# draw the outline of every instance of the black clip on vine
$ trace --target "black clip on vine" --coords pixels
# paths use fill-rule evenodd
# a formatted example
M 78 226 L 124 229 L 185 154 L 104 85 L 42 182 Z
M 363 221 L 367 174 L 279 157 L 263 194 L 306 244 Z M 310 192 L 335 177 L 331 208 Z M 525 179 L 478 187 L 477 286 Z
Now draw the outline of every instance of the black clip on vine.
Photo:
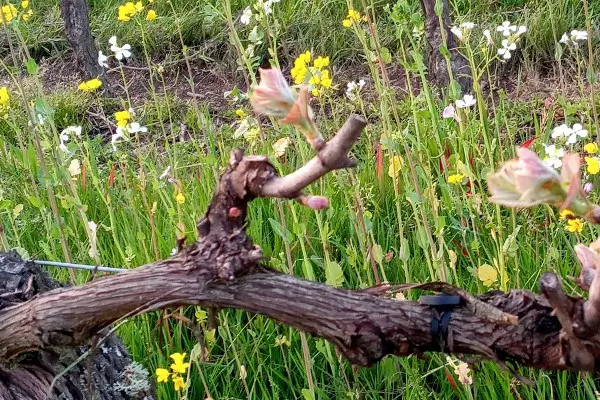
M 439 294 L 437 295 L 425 295 L 420 297 L 418 302 L 423 305 L 427 305 L 432 309 L 431 334 L 433 342 L 438 343 L 442 352 L 445 352 L 448 348 L 448 326 L 450 319 L 452 310 L 461 304 L 462 298 L 457 295 Z

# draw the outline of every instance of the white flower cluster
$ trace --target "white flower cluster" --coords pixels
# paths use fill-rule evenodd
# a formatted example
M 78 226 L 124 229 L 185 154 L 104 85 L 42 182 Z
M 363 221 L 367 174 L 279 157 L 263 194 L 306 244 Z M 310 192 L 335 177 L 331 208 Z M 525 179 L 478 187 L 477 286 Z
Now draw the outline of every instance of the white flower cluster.
M 119 140 L 124 138 L 126 133 L 128 134 L 145 133 L 148 131 L 147 127 L 143 126 L 137 122 L 133 122 L 128 124 L 124 127 L 117 126 L 116 133 L 111 136 L 111 144 L 113 148 L 113 151 L 117 151 L 116 144 Z
M 363 87 L 365 86 L 366 82 L 362 79 L 361 78 L 358 82 L 352 81 L 347 83 L 347 88 L 345 93 L 347 98 L 351 100 L 352 101 L 354 101 L 358 99 L 358 95 Z
M 498 48 L 497 53 L 503 60 L 507 60 L 511 58 L 512 54 L 517 48 L 517 42 L 523 34 L 527 32 L 527 26 L 521 26 L 513 25 L 508 21 L 504 21 L 501 25 L 496 27 L 496 31 L 501 33 L 504 38 L 501 40 L 501 47 Z M 453 26 L 450 30 L 457 38 L 460 42 L 465 42 L 476 25 L 471 22 L 462 22 L 459 27 Z M 485 29 L 482 33 L 485 39 L 486 46 L 494 46 L 494 40 L 489 29 Z
M 521 36 L 528 31 L 526 26 L 519 26 L 513 25 L 508 21 L 504 21 L 503 24 L 497 27 L 495 31 L 501 32 L 504 37 L 507 37 L 501 41 L 501 46 L 497 51 L 498 55 L 502 56 L 503 60 L 507 60 L 511 58 L 512 54 L 517 48 L 517 43 Z
M 581 124 L 577 123 L 570 127 L 564 123 L 552 129 L 551 137 L 559 146 L 562 144 L 571 146 L 576 144 L 580 138 L 584 138 L 588 136 L 588 132 Z M 565 153 L 564 148 L 560 147 L 558 147 L 556 143 L 551 145 L 543 144 L 546 156 L 543 161 L 550 166 L 557 169 L 562 166 L 562 159 Z
M 125 44 L 122 46 L 117 46 L 117 40 L 116 36 L 112 36 L 108 41 L 111 46 L 110 49 L 114 54 L 115 58 L 120 61 L 128 58 L 132 55 L 131 51 L 131 47 L 129 44 Z M 108 68 L 109 66 L 107 62 L 109 56 L 106 55 L 101 51 L 98 52 L 98 57 L 97 61 L 99 65 Z
M 70 139 L 70 135 L 74 135 L 78 137 L 81 137 L 82 130 L 82 126 L 69 126 L 63 130 L 60 134 L 59 136 L 60 142 L 59 149 L 66 153 L 68 152 L 68 150 L 66 144 Z
M 588 39 L 588 35 L 587 31 L 583 30 L 573 30 L 569 33 L 571 34 L 565 33 L 563 34 L 559 42 L 564 44 L 569 45 L 576 47 L 578 46 L 578 42 L 581 41 L 587 41 Z
M 278 0 L 257 0 L 253 7 L 256 12 L 260 14 L 261 13 L 268 15 L 272 14 L 273 10 L 272 8 L 273 4 L 281 2 Z M 253 14 L 252 8 L 249 6 L 244 9 L 240 18 L 240 22 L 245 25 L 249 25 L 251 21 Z

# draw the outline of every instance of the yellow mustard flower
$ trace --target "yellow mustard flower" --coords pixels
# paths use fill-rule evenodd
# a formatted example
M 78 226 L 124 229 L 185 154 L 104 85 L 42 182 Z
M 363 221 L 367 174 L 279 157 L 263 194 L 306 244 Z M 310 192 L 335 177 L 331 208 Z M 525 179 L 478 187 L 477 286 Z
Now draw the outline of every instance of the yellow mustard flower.
M 155 373 L 156 373 L 157 378 L 157 382 L 167 382 L 170 375 L 170 373 L 167 369 L 161 368 L 157 368 Z
M 21 5 L 22 9 L 27 9 L 29 6 L 29 1 L 27 0 L 25 0 L 21 2 Z
M 156 11 L 154 10 L 149 10 L 146 16 L 146 20 L 149 21 L 154 21 L 157 17 Z
M 559 215 L 561 219 L 569 219 L 573 217 L 574 217 L 574 213 L 570 210 L 569 209 L 565 209 L 561 211 Z
M 586 167 L 587 172 L 590 174 L 594 175 L 599 173 L 600 171 L 600 162 L 598 158 L 596 157 L 585 157 Z
M 236 109 L 235 114 L 240 118 L 245 118 L 247 115 L 243 109 L 239 108 L 240 109 Z
M 22 17 L 21 17 L 23 21 L 28 21 L 33 14 L 33 11 L 30 9 L 23 13 Z
M 119 6 L 118 11 L 118 16 L 117 18 L 119 21 L 126 22 L 130 21 L 133 16 L 138 12 L 139 12 L 144 8 L 141 2 L 134 3 L 132 2 L 127 2 Z
M 332 85 L 332 80 L 331 78 L 328 70 L 323 70 L 321 74 L 320 84 L 325 88 L 329 89 Z
M 121 111 L 119 111 L 114 114 L 115 118 L 117 122 L 117 126 L 122 127 L 124 127 L 129 121 L 131 119 L 131 115 L 129 111 L 125 110 Z
M 16 18 L 18 14 L 18 10 L 15 6 L 11 4 L 8 4 L 1 7 L 0 11 L 3 15 L 3 21 L 7 23 L 11 22 L 12 20 Z
M 5 86 L 1 87 L 0 88 L 0 108 L 5 108 L 8 106 L 10 98 L 9 95 L 7 87 L 3 87 Z
M 324 57 L 320 56 L 315 59 L 313 64 L 315 68 L 321 69 L 325 67 L 329 66 L 330 62 L 329 57 Z
M 465 175 L 463 174 L 454 174 L 449 176 L 447 181 L 449 184 L 460 185 L 465 177 Z
M 84 82 L 82 82 L 78 87 L 79 89 L 85 92 L 91 92 L 96 90 L 101 87 L 102 83 L 99 79 L 95 78 L 92 79 Z
M 579 218 L 575 218 L 567 221 L 567 225 L 563 228 L 567 231 L 573 233 L 578 233 L 582 232 L 583 228 L 583 220 Z
M 592 154 L 594 154 L 598 152 L 598 146 L 596 143 L 590 142 L 592 143 L 587 143 L 584 147 L 584 149 L 587 153 Z
M 360 13 L 354 9 L 350 9 L 346 17 L 347 18 L 342 21 L 342 25 L 346 28 L 347 28 L 351 27 L 354 23 L 359 22 L 360 22 L 361 18 Z
M 180 204 L 184 204 L 185 202 L 185 197 L 182 192 L 178 192 L 175 198 L 177 203 Z
M 171 366 L 172 371 L 176 373 L 182 373 L 180 374 L 186 373 L 188 366 L 189 368 L 189 363 L 185 363 L 183 362 L 186 356 L 186 353 L 175 353 L 169 356 L 172 358 L 174 362 Z
M 177 377 L 173 377 L 174 388 L 176 391 L 180 391 L 185 385 L 185 382 L 183 378 L 184 377 L 178 376 Z

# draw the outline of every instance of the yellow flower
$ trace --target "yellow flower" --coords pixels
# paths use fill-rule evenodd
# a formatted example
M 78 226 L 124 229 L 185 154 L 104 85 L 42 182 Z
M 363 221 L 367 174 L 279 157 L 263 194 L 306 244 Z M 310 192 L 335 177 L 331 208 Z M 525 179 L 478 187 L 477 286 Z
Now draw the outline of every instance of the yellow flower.
M 185 358 L 186 354 L 187 353 L 175 353 L 169 356 L 172 358 L 174 362 L 175 363 L 171 364 L 171 369 L 176 373 L 180 373 L 182 374 L 186 372 L 188 367 L 189 367 L 189 363 L 185 363 L 183 362 Z
M 388 170 L 388 175 L 392 178 L 397 179 L 398 175 L 403 163 L 403 159 L 398 155 L 396 155 L 392 157 L 391 156 L 390 163 Z
M 569 218 L 574 216 L 574 214 L 571 210 L 567 209 L 565 209 L 561 211 L 559 215 L 561 219 L 569 219 Z
M 179 192 L 176 196 L 176 202 L 179 204 L 184 204 L 185 200 L 185 195 L 184 197 L 183 193 Z
M 9 101 L 10 97 L 9 99 L 8 89 L 5 87 L 0 87 L 0 108 L 3 108 L 8 106 Z
M 598 145 L 595 143 L 589 143 L 584 146 L 584 150 L 588 153 L 590 154 L 594 154 L 598 152 Z
M 236 115 L 240 118 L 245 118 L 247 116 L 244 110 L 240 108 L 235 111 Z
M 578 233 L 582 232 L 583 228 L 583 220 L 579 218 L 575 218 L 567 221 L 567 225 L 563 228 L 567 231 L 573 233 L 577 232 Z
M 17 9 L 14 5 L 10 4 L 3 6 L 0 10 L 3 15 L 3 21 L 7 23 L 11 22 L 14 18 L 16 18 L 18 14 L 18 10 Z
M 477 269 L 478 277 L 483 283 L 484 286 L 489 287 L 493 285 L 497 281 L 498 277 L 497 272 L 495 268 L 488 264 L 484 264 Z
M 587 166 L 586 169 L 588 173 L 594 175 L 599 173 L 600 171 L 600 162 L 598 158 L 596 157 L 585 157 L 585 161 Z
M 311 90 L 311 94 L 315 97 L 316 97 L 320 96 L 321 92 L 320 93 L 319 89 L 315 88 Z
M 360 13 L 357 11 L 353 9 L 349 9 L 348 13 L 347 18 L 353 21 L 354 22 L 359 22 L 361 19 Z
M 22 15 L 22 20 L 24 21 L 28 21 L 33 14 L 33 11 L 30 9 Z
M 327 70 L 323 70 L 321 75 L 320 82 L 321 86 L 328 89 L 331 88 L 332 84 L 332 80 L 329 74 L 329 71 Z
M 304 62 L 304 64 L 308 64 L 311 60 L 311 55 L 310 51 L 307 50 L 306 52 L 301 54 L 298 58 L 301 62 Z
M 118 20 L 124 22 L 130 21 L 132 16 L 143 9 L 143 6 L 141 2 L 134 3 L 132 2 L 127 2 L 119 6 L 118 13 Z
M 21 2 L 21 5 L 22 9 L 25 9 L 29 7 L 29 1 L 27 0 L 25 0 Z
M 347 18 L 342 21 L 342 25 L 347 28 L 351 27 L 355 22 L 360 22 L 361 18 L 360 14 L 357 10 L 350 9 L 346 17 Z
M 148 21 L 152 21 L 156 19 L 157 17 L 156 11 L 154 10 L 149 10 L 147 14 L 146 19 Z
M 99 79 L 95 78 L 88 81 L 83 82 L 77 87 L 81 90 L 85 92 L 91 92 L 96 90 L 101 87 L 102 83 Z
M 116 120 L 119 127 L 123 127 L 128 123 L 131 118 L 131 115 L 129 111 L 125 110 L 123 111 L 119 111 L 114 114 Z
M 321 69 L 325 67 L 329 66 L 330 62 L 329 57 L 324 57 L 320 56 L 315 59 L 313 64 L 315 68 Z
M 185 385 L 185 381 L 184 380 L 181 376 L 176 376 L 178 377 L 173 377 L 174 389 L 177 391 L 181 390 Z
M 449 176 L 447 181 L 449 184 L 460 185 L 465 177 L 465 175 L 461 174 L 454 174 Z
M 167 382 L 170 375 L 169 371 L 166 369 L 161 368 L 157 368 L 155 373 L 156 373 L 157 378 L 157 382 Z

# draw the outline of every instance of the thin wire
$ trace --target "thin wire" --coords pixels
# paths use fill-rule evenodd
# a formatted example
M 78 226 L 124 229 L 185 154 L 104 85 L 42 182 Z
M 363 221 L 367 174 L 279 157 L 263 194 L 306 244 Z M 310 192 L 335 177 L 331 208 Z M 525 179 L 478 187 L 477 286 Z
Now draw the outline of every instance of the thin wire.
M 97 266 L 71 263 L 63 262 L 47 261 L 39 260 L 34 260 L 33 262 L 38 265 L 45 266 L 62 267 L 74 269 L 78 269 L 94 271 L 102 272 L 117 273 L 125 271 L 127 269 Z

